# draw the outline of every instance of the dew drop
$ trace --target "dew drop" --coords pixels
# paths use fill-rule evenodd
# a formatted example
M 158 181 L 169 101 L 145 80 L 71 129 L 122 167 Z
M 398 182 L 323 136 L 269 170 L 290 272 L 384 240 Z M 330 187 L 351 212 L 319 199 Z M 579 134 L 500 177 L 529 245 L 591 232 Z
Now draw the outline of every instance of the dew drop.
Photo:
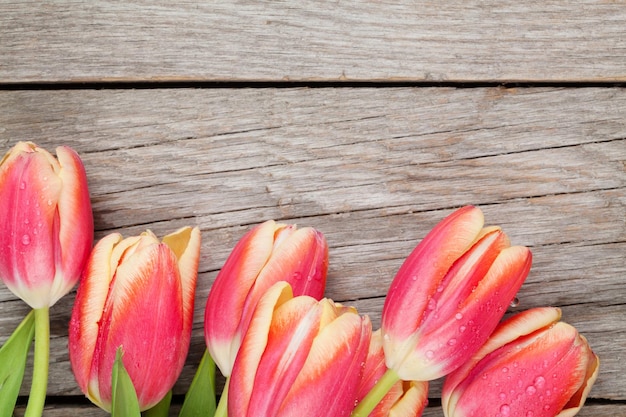
M 455 314 L 455 318 L 458 320 L 461 320 L 463 318 L 463 314 L 459 312 Z
M 428 309 L 430 310 L 434 310 L 436 307 L 436 301 L 432 299 L 430 301 L 429 299 L 428 305 Z
M 506 393 L 502 392 L 500 392 L 499 395 L 500 400 L 505 400 L 506 398 Z
M 537 376 L 539 377 L 535 378 L 534 383 L 535 386 L 540 389 L 545 385 L 545 378 L 541 376 Z
M 414 281 L 417 281 L 417 277 L 418 279 L 417 275 L 414 275 L 410 278 Z
M 298 280 L 300 280 L 302 278 L 302 274 L 299 272 L 297 271 L 293 273 L 293 279 Z
M 47 205 L 50 206 L 52 206 L 53 203 L 51 199 L 48 199 L 47 201 Z
M 459 328 L 459 332 L 462 333 L 464 333 L 466 329 L 466 326 L 460 326 Z
M 425 354 L 428 359 L 432 359 L 434 356 L 434 352 L 431 350 L 427 350 Z
M 23 245 L 29 245 L 30 243 L 30 236 L 28 234 L 24 234 L 22 237 L 21 241 Z
M 518 307 L 520 303 L 519 299 L 520 298 L 516 297 L 510 302 L 510 307 Z
M 25 182 L 21 182 L 19 187 L 22 191 L 23 190 L 26 188 L 26 184 Z
M 526 417 L 534 417 L 534 413 L 533 411 L 529 411 L 526 413 Z
M 450 346 L 454 346 L 457 342 L 458 341 L 454 338 L 451 339 L 446 343 Z
M 526 388 L 526 393 L 530 396 L 534 395 L 536 392 L 537 391 L 535 387 L 531 385 Z
M 508 367 L 503 367 L 501 371 L 504 373 L 508 373 L 509 370 Z
M 510 414 L 510 406 L 507 404 L 503 404 L 500 408 L 500 412 L 502 415 L 503 416 L 509 416 Z

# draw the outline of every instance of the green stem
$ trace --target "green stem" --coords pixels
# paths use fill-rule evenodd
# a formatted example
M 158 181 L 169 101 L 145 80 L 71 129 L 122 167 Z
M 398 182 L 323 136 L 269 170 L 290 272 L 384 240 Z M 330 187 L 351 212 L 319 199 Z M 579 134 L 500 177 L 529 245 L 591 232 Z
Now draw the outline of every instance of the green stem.
M 352 412 L 351 417 L 367 417 L 371 412 L 379 403 L 395 383 L 400 380 L 396 372 L 388 368 L 387 370 L 374 386 Z
M 226 380 L 223 391 L 218 404 L 214 417 L 228 417 L 228 408 L 227 410 L 228 399 L 229 383 L 230 379 L 229 376 Z
M 34 310 L 35 320 L 35 343 L 34 354 L 33 375 L 30 393 L 24 417 L 38 417 L 42 416 L 46 396 L 48 380 L 49 360 L 49 339 L 50 335 L 49 312 L 49 307 L 45 307 Z

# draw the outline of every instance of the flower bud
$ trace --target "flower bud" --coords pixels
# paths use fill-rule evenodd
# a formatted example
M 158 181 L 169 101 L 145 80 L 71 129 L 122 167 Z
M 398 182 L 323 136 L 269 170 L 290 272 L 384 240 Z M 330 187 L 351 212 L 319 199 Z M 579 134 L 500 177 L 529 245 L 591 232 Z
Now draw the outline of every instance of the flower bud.
M 446 417 L 467 417 L 476 415 L 552 417 L 572 417 L 580 410 L 598 374 L 599 360 L 589 346 L 586 340 L 573 326 L 560 321 L 561 311 L 557 308 L 546 307 L 533 309 L 517 314 L 501 324 L 481 349 L 465 364 L 447 377 L 443 387 L 442 403 Z
M 270 220 L 259 225 L 250 231 L 238 242 L 215 279 L 207 300 L 205 312 L 205 338 L 209 352 L 224 376 L 229 376 L 243 336 L 245 334 L 257 302 L 272 285 L 280 281 L 289 282 L 295 295 L 308 295 L 319 300 L 323 295 L 325 286 L 328 263 L 328 248 L 325 238 L 321 233 L 310 227 L 298 229 L 293 225 L 280 224 Z
M 344 307 L 327 299 L 318 301 L 308 296 L 293 297 L 288 283 L 280 282 L 269 289 L 259 302 L 235 362 L 230 380 L 228 402 L 228 416 L 233 417 L 268 415 L 280 417 L 289 416 L 349 416 L 356 404 L 358 383 L 361 377 L 371 335 L 371 324 L 368 318 L 359 316 L 354 309 Z
M 163 238 L 162 243 L 149 231 L 137 236 L 124 239 L 117 233 L 110 234 L 99 241 L 92 252 L 80 284 L 72 313 L 69 332 L 69 349 L 71 365 L 78 384 L 87 397 L 98 406 L 109 412 L 111 404 L 111 376 L 117 349 L 121 347 L 123 352 L 123 363 L 135 387 L 141 411 L 156 405 L 173 386 L 181 371 L 188 351 L 193 319 L 193 308 L 201 237 L 199 229 L 186 227 Z
M 477 208 L 469 206 L 457 210 L 442 221 L 425 237 L 404 262 L 393 281 L 384 304 L 382 315 L 383 344 L 387 367 L 395 371 L 402 380 L 429 381 L 445 375 L 457 368 L 479 349 L 495 328 L 527 276 L 531 263 L 531 254 L 527 247 L 510 246 L 507 236 L 497 227 L 483 228 L 483 213 Z
M 79 279 L 93 243 L 93 219 L 85 170 L 77 153 L 69 147 L 57 147 L 57 159 L 47 151 L 29 142 L 19 142 L 6 154 L 0 163 L 0 277 L 10 290 L 34 309 L 52 306 L 73 288 Z

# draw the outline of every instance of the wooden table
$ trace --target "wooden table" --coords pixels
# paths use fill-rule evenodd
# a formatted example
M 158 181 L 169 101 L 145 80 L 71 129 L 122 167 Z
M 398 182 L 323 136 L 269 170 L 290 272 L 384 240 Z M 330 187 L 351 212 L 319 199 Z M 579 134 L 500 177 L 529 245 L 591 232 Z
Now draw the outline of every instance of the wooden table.
M 385 292 L 400 263 L 434 224 L 460 205 L 475 204 L 483 209 L 488 224 L 500 224 L 514 243 L 532 247 L 535 263 L 512 312 L 549 304 L 563 308 L 563 319 L 579 328 L 601 358 L 601 373 L 580 416 L 626 416 L 626 169 L 626 4 L 623 0 L 547 1 L 354 2 L 308 1 L 278 3 L 172 2 L 18 2 L 0 1 L 0 143 L 4 153 L 18 140 L 31 140 L 52 151 L 57 144 L 68 144 L 78 150 L 88 170 L 97 238 L 118 230 L 128 237 L 148 228 L 161 236 L 183 225 L 199 225 L 203 239 L 192 346 L 174 401 L 180 403 L 203 351 L 202 320 L 206 297 L 216 274 L 236 241 L 254 225 L 268 219 L 316 227 L 325 234 L 331 247 L 327 296 L 356 306 L 378 326 Z M 45 416 L 105 416 L 82 396 L 73 379 L 67 355 L 67 326 L 73 300 L 73 292 L 52 308 L 50 384 Z M 0 285 L 0 344 L 29 309 Z M 441 383 L 435 382 L 425 417 L 443 416 L 438 403 Z M 23 413 L 24 396 L 17 414 Z

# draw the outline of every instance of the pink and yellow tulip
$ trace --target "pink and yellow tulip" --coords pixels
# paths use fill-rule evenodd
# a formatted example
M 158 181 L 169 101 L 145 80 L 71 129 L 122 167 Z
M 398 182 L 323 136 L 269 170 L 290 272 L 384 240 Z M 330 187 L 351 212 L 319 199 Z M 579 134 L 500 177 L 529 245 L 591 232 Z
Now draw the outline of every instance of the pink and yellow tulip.
M 235 362 L 229 384 L 228 417 L 235 417 L 269 415 L 278 417 L 295 416 L 348 416 L 355 405 L 359 381 L 361 377 L 371 335 L 371 324 L 368 318 L 359 316 L 354 309 L 340 306 L 328 299 L 318 301 L 308 296 L 293 297 L 289 284 L 281 282 L 271 287 L 259 302 Z
M 428 403 L 428 389 L 429 383 L 425 381 L 403 381 L 397 380 L 387 393 L 370 413 L 368 417 L 418 417 L 422 415 L 424 409 Z M 359 391 L 358 400 L 361 401 L 365 396 L 385 374 L 386 370 L 382 339 L 382 333 L 379 329 L 372 334 L 362 379 L 359 385 Z
M 531 263 L 531 254 L 527 247 L 511 246 L 506 235 L 497 227 L 483 228 L 483 214 L 477 207 L 467 206 L 456 211 L 442 221 L 420 242 L 401 267 L 393 281 L 385 301 L 382 316 L 383 345 L 387 366 L 402 380 L 432 380 L 445 375 L 457 368 L 479 349 L 495 328 L 527 276 Z
M 149 230 L 138 236 L 123 239 L 117 232 L 101 239 L 93 250 L 79 287 L 71 318 L 69 333 L 69 349 L 71 365 L 78 384 L 89 399 L 104 410 L 111 410 L 111 375 L 117 349 L 122 348 L 124 365 L 135 387 L 141 410 L 148 409 L 160 401 L 172 387 L 180 374 L 188 351 L 192 326 L 194 299 L 201 238 L 199 228 L 185 227 L 165 237 L 161 242 Z
M 294 295 L 308 295 L 319 300 L 324 293 L 328 261 L 328 248 L 325 238 L 321 233 L 310 227 L 298 229 L 293 225 L 280 224 L 270 220 L 257 226 L 246 234 L 236 245 L 216 278 L 208 297 L 205 312 L 205 338 L 209 352 L 224 376 L 229 376 L 243 337 L 247 330 L 257 302 L 272 285 L 279 281 L 290 282 Z
M 599 360 L 589 346 L 585 338 L 572 326 L 560 321 L 561 311 L 557 308 L 544 307 L 532 309 L 513 316 L 499 326 L 481 349 L 465 364 L 447 377 L 443 388 L 442 403 L 446 417 L 466 417 L 480 415 L 500 416 L 573 417 L 581 408 L 598 374 Z
M 78 281 L 91 249 L 93 241 L 93 220 L 85 170 L 77 153 L 70 148 L 62 146 L 56 149 L 57 158 L 45 150 L 29 142 L 19 142 L 5 155 L 0 163 L 0 277 L 11 291 L 35 309 L 50 307 L 71 290 Z

